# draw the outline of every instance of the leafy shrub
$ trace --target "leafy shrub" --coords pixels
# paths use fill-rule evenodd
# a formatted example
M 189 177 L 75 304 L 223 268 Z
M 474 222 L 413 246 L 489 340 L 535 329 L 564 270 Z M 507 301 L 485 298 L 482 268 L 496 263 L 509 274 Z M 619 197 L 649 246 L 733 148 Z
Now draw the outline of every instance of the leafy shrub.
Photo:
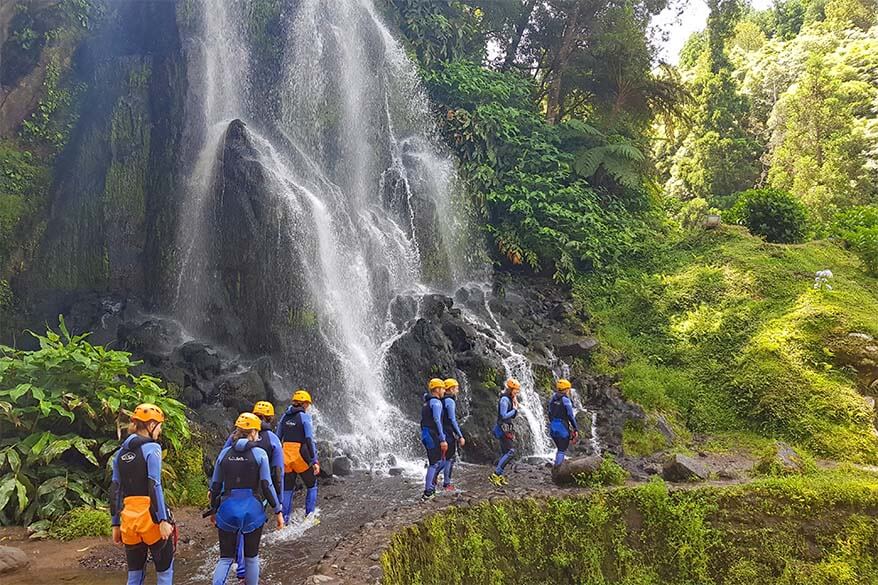
M 41 346 L 38 350 L 28 352 L 0 345 L 0 524 L 20 523 L 27 524 L 36 519 L 56 519 L 69 510 L 82 506 L 97 507 L 108 483 L 105 471 L 110 455 L 118 446 L 131 411 L 139 402 L 157 403 L 165 412 L 164 434 L 173 449 L 179 451 L 189 431 L 182 404 L 170 398 L 158 379 L 146 375 L 134 376 L 129 370 L 140 363 L 130 359 L 130 354 L 92 345 L 86 341 L 87 334 L 72 336 L 67 330 L 63 318 L 59 318 L 60 334 L 50 330 L 43 336 L 31 333 Z
M 797 243 L 804 239 L 808 225 L 805 207 L 796 198 L 786 192 L 770 189 L 751 189 L 741 193 L 737 202 L 728 214 L 730 221 L 746 226 L 751 233 L 761 236 L 772 243 Z
M 837 215 L 833 223 L 832 232 L 839 237 L 843 239 L 848 248 L 858 256 L 865 266 L 867 273 L 878 277 L 878 204 L 869 206 L 857 206 L 844 211 Z
M 603 458 L 599 467 L 593 473 L 587 474 L 580 474 L 575 477 L 576 484 L 582 487 L 595 487 L 623 485 L 629 476 L 629 473 L 616 462 L 612 455 L 606 454 Z
M 696 197 L 684 203 L 675 217 L 684 228 L 692 229 L 701 227 L 707 215 L 711 212 L 711 208 L 708 202 L 702 198 Z
M 515 265 L 526 264 L 535 270 L 554 268 L 554 278 L 570 284 L 577 271 L 604 268 L 648 248 L 651 232 L 650 204 L 643 187 L 643 156 L 637 147 L 619 136 L 608 136 L 576 119 L 553 125 L 547 123 L 528 97 L 533 91 L 532 81 L 513 73 L 489 72 L 475 63 L 456 61 L 424 73 L 433 101 L 441 106 L 444 137 L 460 157 L 462 174 L 478 202 L 486 228 L 503 260 Z
M 72 540 L 76 538 L 94 536 L 109 536 L 111 532 L 111 519 L 109 513 L 105 510 L 86 507 L 79 507 L 71 510 L 54 523 L 50 532 L 52 537 L 65 541 Z
M 789 455 L 795 465 L 786 465 L 779 459 L 776 445 L 772 445 L 764 450 L 759 459 L 753 467 L 753 471 L 758 475 L 768 477 L 779 477 L 812 473 L 817 470 L 816 465 L 812 457 L 797 451 L 790 454 Z

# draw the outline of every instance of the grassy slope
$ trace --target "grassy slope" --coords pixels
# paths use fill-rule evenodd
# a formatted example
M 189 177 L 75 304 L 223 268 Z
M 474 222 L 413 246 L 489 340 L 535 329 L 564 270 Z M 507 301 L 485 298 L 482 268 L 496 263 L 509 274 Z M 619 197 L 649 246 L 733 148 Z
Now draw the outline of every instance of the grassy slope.
M 652 267 L 631 267 L 623 277 L 608 285 L 593 277 L 577 284 L 576 296 L 594 316 L 603 348 L 595 363 L 600 370 L 621 374 L 623 394 L 655 413 L 663 413 L 683 431 L 710 433 L 728 445 L 757 444 L 766 437 L 781 437 L 808 449 L 816 455 L 856 461 L 878 462 L 878 439 L 873 435 L 872 410 L 859 393 L 855 373 L 839 367 L 830 348 L 852 331 L 878 336 L 878 279 L 865 275 L 857 259 L 828 240 L 798 245 L 772 245 L 737 228 L 724 226 L 721 230 L 680 236 L 656 255 Z M 661 446 L 656 432 L 632 431 L 630 445 L 643 452 Z M 831 268 L 834 274 L 831 291 L 813 289 L 815 271 Z

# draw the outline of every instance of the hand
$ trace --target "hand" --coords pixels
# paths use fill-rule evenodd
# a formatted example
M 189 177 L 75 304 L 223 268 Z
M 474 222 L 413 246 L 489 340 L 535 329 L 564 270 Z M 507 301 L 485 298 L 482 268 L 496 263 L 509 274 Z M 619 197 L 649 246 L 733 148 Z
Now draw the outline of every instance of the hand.
M 513 398 L 512 401 L 512 407 L 517 410 L 519 406 L 519 403 L 517 398 Z
M 319 476 L 320 472 L 320 466 L 319 462 L 315 462 L 313 465 L 313 472 L 315 476 Z
M 578 431 L 574 431 L 572 435 L 572 443 L 576 444 L 579 440 L 579 435 Z
M 215 513 L 210 515 L 210 521 L 212 525 L 215 525 L 216 523 Z
M 160 532 L 162 540 L 168 540 L 173 534 L 174 529 L 173 525 L 166 521 L 162 521 L 159 525 Z
M 464 437 L 460 437 L 458 440 L 458 444 L 460 448 L 464 447 L 465 443 L 465 439 Z
M 443 460 L 445 457 L 448 449 L 448 445 L 446 441 L 442 441 L 440 444 L 440 449 L 442 456 Z
M 119 545 L 123 545 L 121 533 L 121 528 L 118 526 L 112 526 L 112 539 L 114 544 Z
M 284 521 L 283 514 L 279 511 L 276 515 L 276 527 L 278 530 L 283 528 L 284 526 Z

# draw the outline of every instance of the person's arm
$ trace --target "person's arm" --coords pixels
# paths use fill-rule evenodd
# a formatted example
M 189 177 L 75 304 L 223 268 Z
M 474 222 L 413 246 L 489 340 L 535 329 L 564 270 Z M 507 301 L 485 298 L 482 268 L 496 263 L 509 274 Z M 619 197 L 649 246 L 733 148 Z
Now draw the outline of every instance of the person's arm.
M 431 400 L 431 413 L 438 432 L 440 444 L 447 441 L 444 433 L 442 422 L 442 417 L 443 407 L 440 400 Z
M 283 427 L 287 414 L 285 411 L 281 416 L 278 422 L 275 432 L 278 437 L 282 436 Z
M 562 400 L 565 407 L 568 419 L 574 431 L 578 432 L 577 424 L 573 408 L 572 401 L 565 396 Z
M 456 415 L 456 403 L 454 399 L 450 399 L 445 402 L 445 407 L 448 413 L 449 418 L 452 424 L 453 430 L 457 438 L 463 437 L 463 434 L 458 422 Z
M 122 449 L 120 448 L 114 456 L 112 467 L 112 481 L 110 489 L 110 501 L 111 523 L 112 527 L 117 527 L 121 525 L 120 516 L 122 508 L 122 492 L 120 482 L 118 466 Z
M 258 462 L 259 466 L 259 470 L 260 482 L 263 496 L 275 513 L 280 513 L 282 509 L 278 496 L 273 484 L 272 476 L 270 466 L 267 455 L 264 450 L 257 447 L 254 451 L 254 455 Z
M 220 463 L 226 455 L 230 447 L 225 447 L 220 453 L 215 463 L 213 474 L 211 481 L 210 494 L 210 507 L 214 512 L 218 509 L 223 489 L 223 481 L 221 467 Z
M 506 396 L 502 396 L 500 402 L 500 417 L 503 422 L 509 422 L 517 416 L 517 410 L 511 407 L 511 400 Z
M 280 495 L 285 463 L 284 460 L 283 448 L 277 435 L 270 431 L 266 431 L 269 435 L 269 440 L 272 447 L 272 458 L 270 464 L 275 491 Z
M 167 508 L 164 497 L 161 481 L 161 447 L 156 443 L 148 443 L 141 447 L 147 464 L 147 472 L 150 498 L 154 516 L 156 521 L 160 523 L 168 521 Z
M 303 430 L 305 438 L 308 444 L 309 449 L 312 455 L 311 461 L 312 465 L 318 463 L 318 455 L 316 445 L 313 436 L 313 428 L 311 416 L 307 412 L 302 412 L 301 417 Z

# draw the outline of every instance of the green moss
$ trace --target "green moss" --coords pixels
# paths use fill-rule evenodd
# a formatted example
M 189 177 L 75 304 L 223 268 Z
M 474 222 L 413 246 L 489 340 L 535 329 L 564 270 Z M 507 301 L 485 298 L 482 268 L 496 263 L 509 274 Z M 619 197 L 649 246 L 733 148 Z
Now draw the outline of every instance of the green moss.
M 645 421 L 630 420 L 626 422 L 623 430 L 622 443 L 623 452 L 626 456 L 635 457 L 645 457 L 669 447 L 670 443 L 662 433 L 657 429 L 654 419 L 651 418 Z
M 748 486 L 669 491 L 660 480 L 641 487 L 599 492 L 580 498 L 500 501 L 439 513 L 395 535 L 381 559 L 385 585 L 420 583 L 500 583 L 509 584 L 560 583 L 648 585 L 709 585 L 750 584 L 755 577 L 767 585 L 802 583 L 876 583 L 878 568 L 875 511 L 878 500 L 878 484 L 870 474 L 832 474 L 758 481 Z M 842 580 L 822 580 L 834 575 Z
M 761 436 L 781 438 L 802 446 L 819 456 L 878 463 L 878 441 L 873 433 L 872 413 L 858 391 L 856 375 L 835 361 L 831 347 L 853 330 L 874 335 L 878 327 L 878 280 L 863 273 L 855 257 L 830 241 L 816 241 L 801 245 L 771 245 L 730 226 L 716 231 L 681 234 L 647 266 L 630 266 L 611 284 L 600 282 L 597 276 L 583 278 L 574 289 L 578 302 L 593 314 L 602 347 L 594 362 L 601 371 L 620 375 L 623 394 L 651 411 L 672 413 L 692 431 L 704 433 L 746 432 Z M 832 290 L 814 289 L 815 272 L 826 269 L 833 270 Z
M 49 534 L 54 538 L 66 541 L 82 537 L 109 536 L 111 532 L 111 519 L 109 513 L 105 510 L 83 507 L 79 507 L 70 511 L 53 524 Z

